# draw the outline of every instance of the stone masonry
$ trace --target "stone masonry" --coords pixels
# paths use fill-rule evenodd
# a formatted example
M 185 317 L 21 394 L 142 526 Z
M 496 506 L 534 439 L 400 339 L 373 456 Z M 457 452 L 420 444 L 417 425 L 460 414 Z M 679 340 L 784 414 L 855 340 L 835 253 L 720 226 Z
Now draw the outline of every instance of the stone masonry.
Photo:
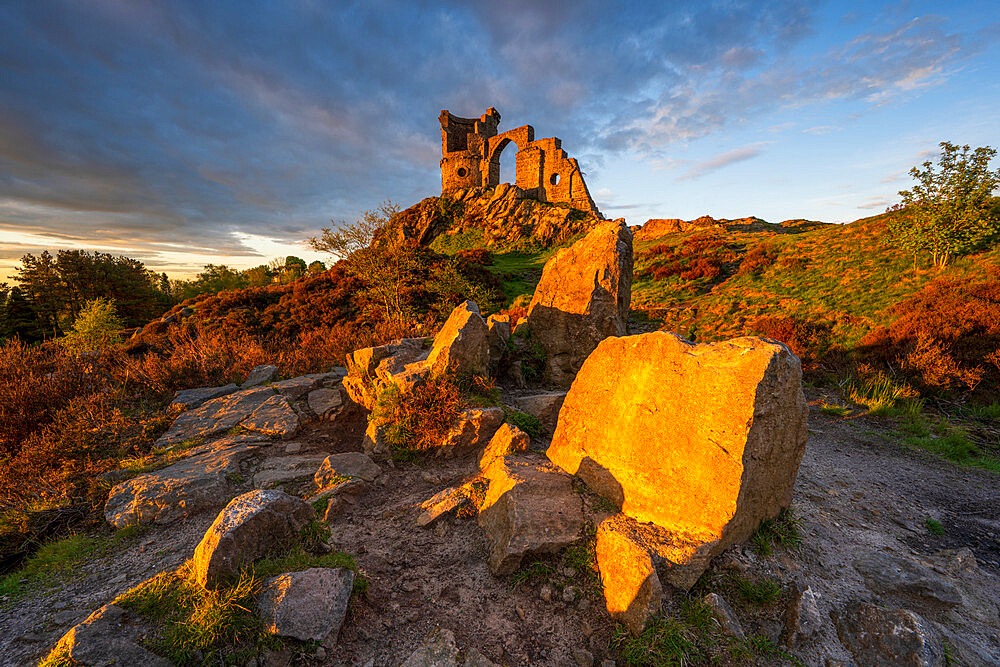
M 442 154 L 441 165 L 443 193 L 472 187 L 494 187 L 500 184 L 500 154 L 511 142 L 516 145 L 516 185 L 529 196 L 540 201 L 569 204 L 578 209 L 597 212 L 597 208 L 587 189 L 578 161 L 574 158 L 569 158 L 562 148 L 560 139 L 553 137 L 535 140 L 532 125 L 524 125 L 498 134 L 500 115 L 496 108 L 491 107 L 478 120 L 458 117 L 443 109 L 439 117 L 442 134 Z

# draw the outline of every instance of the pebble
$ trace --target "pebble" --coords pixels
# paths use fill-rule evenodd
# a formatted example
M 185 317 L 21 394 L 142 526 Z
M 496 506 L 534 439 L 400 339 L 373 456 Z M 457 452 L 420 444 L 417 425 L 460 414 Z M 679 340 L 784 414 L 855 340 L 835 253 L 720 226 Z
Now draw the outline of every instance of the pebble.
M 548 584 L 543 584 L 539 591 L 539 595 L 543 601 L 548 602 L 552 602 L 553 588 Z
M 562 598 L 564 602 L 571 603 L 575 601 L 577 596 L 577 591 L 576 587 L 572 586 L 568 586 L 563 590 L 562 594 Z

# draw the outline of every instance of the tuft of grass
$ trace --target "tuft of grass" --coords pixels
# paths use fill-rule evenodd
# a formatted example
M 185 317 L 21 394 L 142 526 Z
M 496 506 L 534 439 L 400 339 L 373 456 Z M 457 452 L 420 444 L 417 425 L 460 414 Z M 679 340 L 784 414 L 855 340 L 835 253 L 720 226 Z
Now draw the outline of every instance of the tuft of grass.
M 930 534 L 937 536 L 943 535 L 945 531 L 943 526 L 939 520 L 929 517 L 925 519 L 925 526 Z
M 176 571 L 162 573 L 128 591 L 116 599 L 115 603 L 137 614 L 157 622 L 161 633 L 147 644 L 150 649 L 178 664 L 221 663 L 242 649 L 254 652 L 281 640 L 268 635 L 254 612 L 255 606 L 254 596 L 260 589 L 260 581 L 246 571 L 231 585 L 210 589 L 204 588 L 196 581 L 192 562 L 188 561 Z
M 915 398 L 917 394 L 913 389 L 904 383 L 898 382 L 882 371 L 867 372 L 856 378 L 849 378 L 845 384 L 845 393 L 850 400 L 858 404 L 866 406 L 870 415 L 877 416 L 889 416 L 897 414 L 902 410 L 907 410 L 902 406 L 909 399 Z
M 849 415 L 852 411 L 850 409 L 844 406 L 823 402 L 820 407 L 821 412 L 828 415 L 841 417 Z
M 623 625 L 617 625 L 611 639 L 611 645 L 618 650 L 621 658 L 628 665 L 644 666 L 648 665 L 679 666 L 704 663 L 709 656 L 693 639 L 696 634 L 689 626 L 682 621 L 672 617 L 662 616 L 654 618 L 639 636 L 633 637 Z
M 540 420 L 535 416 L 510 408 L 505 408 L 506 421 L 522 430 L 532 438 L 539 438 L 543 433 L 543 429 Z
M 100 549 L 104 543 L 100 539 L 82 534 L 74 534 L 45 544 L 39 548 L 25 563 L 20 569 L 7 575 L 0 580 L 0 596 L 11 598 L 19 597 L 26 587 L 48 581 L 60 574 L 65 573 Z
M 513 573 L 510 578 L 512 588 L 522 583 L 532 583 L 539 580 L 547 579 L 555 573 L 555 569 L 551 564 L 540 561 L 535 561 L 530 564 L 522 567 Z
M 764 606 L 768 605 L 776 601 L 781 595 L 782 589 L 779 583 L 772 579 L 763 579 L 756 581 L 743 576 L 736 576 L 733 581 L 735 588 L 741 599 L 753 605 Z
M 785 549 L 799 549 L 802 539 L 799 530 L 800 520 L 794 516 L 793 508 L 789 507 L 781 511 L 776 518 L 763 520 L 752 538 L 753 543 L 760 556 L 770 556 L 773 552 L 773 546 L 779 546 Z
M 994 401 L 988 405 L 973 405 L 968 408 L 968 413 L 974 418 L 982 420 L 995 421 L 1000 419 L 1000 402 Z

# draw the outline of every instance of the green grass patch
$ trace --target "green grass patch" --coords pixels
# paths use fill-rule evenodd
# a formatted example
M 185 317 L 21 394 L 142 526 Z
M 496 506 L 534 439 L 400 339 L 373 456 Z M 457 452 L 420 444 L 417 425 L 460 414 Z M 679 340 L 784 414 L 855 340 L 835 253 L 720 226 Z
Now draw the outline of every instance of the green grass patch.
M 832 404 L 824 402 L 820 406 L 820 411 L 825 414 L 833 416 L 843 417 L 848 415 L 852 412 L 849 408 L 836 404 Z
M 845 385 L 845 395 L 853 402 L 867 407 L 869 415 L 878 416 L 891 416 L 914 409 L 908 400 L 915 398 L 917 394 L 912 388 L 905 384 L 897 381 L 881 371 L 878 371 L 858 378 L 849 378 Z
M 0 597 L 7 597 L 9 601 L 18 598 L 34 586 L 49 584 L 59 580 L 75 571 L 76 567 L 86 560 L 120 546 L 123 542 L 134 539 L 148 528 L 140 526 L 130 526 L 104 537 L 76 533 L 44 544 L 17 570 L 0 579 Z
M 944 534 L 945 530 L 941 522 L 928 516 L 925 520 L 925 526 L 929 533 L 936 536 L 940 536 Z
M 439 253 L 447 255 L 453 255 L 463 250 L 468 250 L 485 247 L 485 234 L 483 229 L 470 229 L 460 232 L 439 234 L 430 244 L 430 248 Z
M 751 539 L 758 553 L 765 557 L 771 555 L 775 546 L 787 549 L 799 549 L 802 540 L 799 528 L 800 521 L 794 514 L 794 510 L 790 507 L 781 511 L 776 518 L 763 520 Z
M 756 580 L 740 575 L 736 575 L 733 580 L 734 587 L 742 601 L 759 606 L 765 606 L 773 603 L 780 598 L 782 591 L 780 584 L 776 581 L 768 578 Z
M 543 429 L 540 420 L 535 416 L 513 409 L 505 407 L 505 418 L 507 422 L 517 427 L 526 433 L 532 438 L 539 438 L 543 433 Z
M 548 580 L 555 572 L 554 566 L 549 563 L 539 561 L 535 561 L 527 565 L 522 567 L 513 573 L 510 578 L 511 587 L 515 587 L 520 584 L 525 583 L 533 583 L 542 580 Z

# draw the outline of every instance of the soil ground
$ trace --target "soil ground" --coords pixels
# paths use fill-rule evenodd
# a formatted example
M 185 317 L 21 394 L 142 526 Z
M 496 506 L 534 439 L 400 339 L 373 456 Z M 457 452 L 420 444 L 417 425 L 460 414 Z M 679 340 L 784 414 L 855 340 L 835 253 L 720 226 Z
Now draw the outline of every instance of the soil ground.
M 804 542 L 798 550 L 779 550 L 765 559 L 748 546 L 736 547 L 717 559 L 712 570 L 738 567 L 755 575 L 808 586 L 820 595 L 820 611 L 825 620 L 821 633 L 791 650 L 805 665 L 850 659 L 837 640 L 828 614 L 848 600 L 858 598 L 890 604 L 871 593 L 851 563 L 863 553 L 894 554 L 922 561 L 958 584 L 967 602 L 960 613 L 919 610 L 954 633 L 956 641 L 967 641 L 1000 656 L 996 601 L 1000 599 L 1000 476 L 986 471 L 958 467 L 928 454 L 894 444 L 885 420 L 832 417 L 810 407 L 810 436 L 795 488 L 793 506 Z M 371 583 L 367 595 L 352 605 L 336 645 L 329 646 L 323 665 L 399 665 L 437 626 L 453 631 L 460 651 L 475 649 L 502 665 L 574 665 L 573 650 L 584 648 L 596 661 L 616 658 L 609 644 L 614 627 L 586 573 L 564 574 L 558 559 L 549 561 L 556 571 L 538 579 L 520 582 L 492 576 L 486 567 L 487 543 L 474 518 L 449 518 L 426 530 L 416 525 L 417 505 L 440 490 L 472 475 L 477 462 L 471 458 L 383 466 L 383 475 L 330 526 L 337 548 L 352 554 Z M 68 575 L 13 601 L 0 601 L 0 665 L 33 665 L 71 627 L 95 609 L 159 571 L 175 567 L 188 558 L 215 514 L 203 514 L 176 525 L 152 528 L 113 552 L 89 560 Z M 316 425 L 302 434 L 303 453 L 344 451 L 357 448 L 360 422 Z M 745 613 L 747 629 L 779 637 L 782 612 L 778 607 Z M 951 550 L 970 548 L 978 562 L 971 572 L 954 575 Z M 605 516 L 595 495 L 581 492 L 588 519 L 596 524 Z M 924 524 L 927 517 L 939 520 L 946 530 L 940 537 L 930 534 Z M 574 601 L 563 597 L 562 588 L 576 586 L 581 592 Z M 806 390 L 811 404 L 825 398 L 819 390 Z M 542 598 L 542 584 L 552 587 L 550 602 Z

